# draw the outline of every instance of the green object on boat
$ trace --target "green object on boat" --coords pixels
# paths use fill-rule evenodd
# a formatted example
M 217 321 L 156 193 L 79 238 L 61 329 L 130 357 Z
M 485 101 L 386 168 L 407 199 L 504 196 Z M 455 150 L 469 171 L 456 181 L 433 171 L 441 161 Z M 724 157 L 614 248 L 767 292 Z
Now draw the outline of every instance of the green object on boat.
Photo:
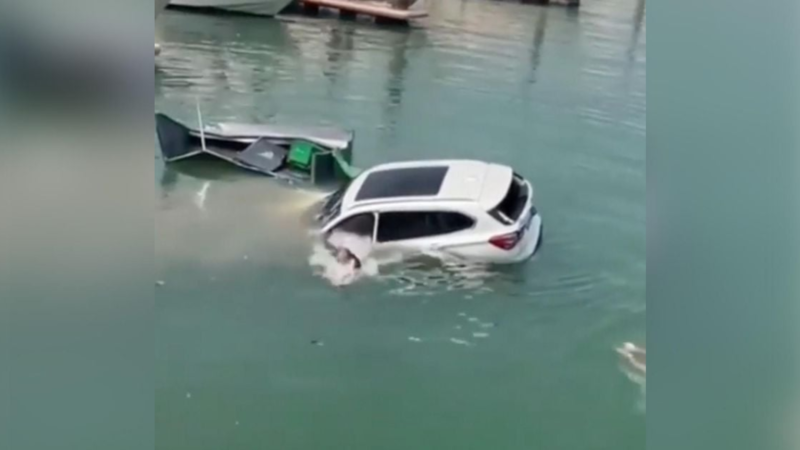
M 333 156 L 336 162 L 336 166 L 339 172 L 346 178 L 351 180 L 355 178 L 360 174 L 362 170 L 355 167 L 351 165 L 339 151 L 333 151 Z
M 319 146 L 312 142 L 301 140 L 296 140 L 291 143 L 286 160 L 288 166 L 296 170 L 309 174 L 313 183 L 324 183 L 332 181 L 350 181 L 360 173 L 359 169 L 353 167 L 350 163 L 352 153 L 349 148 L 344 150 L 336 149 L 330 150 Z
M 300 169 L 309 170 L 311 166 L 313 156 L 317 148 L 313 143 L 305 141 L 294 141 L 291 146 L 288 158 L 289 164 Z

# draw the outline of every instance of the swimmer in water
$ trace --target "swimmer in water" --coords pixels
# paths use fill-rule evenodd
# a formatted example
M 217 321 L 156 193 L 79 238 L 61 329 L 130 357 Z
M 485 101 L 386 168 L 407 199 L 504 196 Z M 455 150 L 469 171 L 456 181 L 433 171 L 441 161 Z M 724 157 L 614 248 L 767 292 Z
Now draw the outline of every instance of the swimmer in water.
M 338 249 L 336 258 L 338 263 L 345 265 L 352 265 L 353 269 L 357 270 L 361 269 L 362 264 L 358 257 L 355 256 L 351 251 L 343 247 Z
M 339 286 L 339 287 L 350 284 L 358 278 L 362 264 L 359 258 L 348 249 L 343 247 L 335 250 L 336 252 L 336 261 L 339 268 L 331 272 L 332 276 L 331 280 L 335 286 Z

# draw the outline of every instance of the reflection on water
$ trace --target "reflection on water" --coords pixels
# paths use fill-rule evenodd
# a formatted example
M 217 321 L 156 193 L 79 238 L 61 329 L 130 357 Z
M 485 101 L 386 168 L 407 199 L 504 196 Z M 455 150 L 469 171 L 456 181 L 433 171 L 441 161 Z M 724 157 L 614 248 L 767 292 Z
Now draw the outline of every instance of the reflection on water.
M 536 73 L 541 62 L 542 54 L 542 47 L 544 40 L 547 23 L 547 17 L 549 9 L 544 8 L 538 13 L 538 17 L 536 22 L 531 54 L 531 58 L 529 82 L 533 84 L 536 80 Z
M 641 306 L 642 283 L 634 279 L 643 273 L 644 230 L 645 38 L 645 0 L 615 0 L 608 4 L 589 5 L 578 11 L 507 2 L 454 0 L 430 3 L 431 18 L 405 29 L 378 27 L 362 23 L 292 16 L 277 20 L 168 12 L 159 18 L 158 33 L 164 48 L 157 60 L 157 108 L 178 118 L 193 118 L 194 101 L 201 97 L 207 121 L 270 122 L 317 125 L 326 124 L 356 129 L 355 162 L 358 167 L 391 160 L 439 157 L 481 158 L 507 163 L 534 181 L 542 210 L 547 210 L 552 240 L 538 261 L 516 270 L 457 266 L 450 263 L 405 262 L 380 275 L 389 293 L 399 295 L 433 295 L 438 292 L 471 291 L 516 296 L 524 289 L 528 301 L 545 308 L 593 307 L 599 297 L 622 291 L 621 302 Z M 183 252 L 189 255 L 224 242 L 242 240 L 234 254 L 251 245 L 277 244 L 263 251 L 296 255 L 310 248 L 298 220 L 274 214 L 278 204 L 295 204 L 295 194 L 259 177 L 243 176 L 236 168 L 201 161 L 160 169 L 163 221 L 182 242 L 206 241 Z M 204 213 L 202 225 L 191 226 L 196 214 Z
M 309 237 L 308 210 L 323 194 L 305 192 L 219 162 L 195 161 L 165 167 L 156 156 L 156 233 L 157 278 L 167 282 L 156 294 L 167 301 L 157 303 L 159 380 L 157 433 L 161 447 L 174 449 L 256 448 L 269 441 L 282 448 L 335 448 L 431 447 L 431 442 L 417 430 L 436 425 L 441 448 L 640 448 L 645 444 L 641 416 L 618 404 L 632 391 L 608 352 L 627 336 L 644 336 L 645 291 L 646 21 L 644 0 L 586 1 L 580 9 L 549 8 L 512 1 L 439 0 L 429 3 L 430 17 L 406 28 L 376 26 L 367 22 L 293 16 L 272 20 L 166 11 L 156 24 L 163 50 L 156 63 L 156 109 L 191 124 L 196 120 L 195 103 L 200 97 L 206 122 L 265 122 L 333 126 L 356 130 L 354 165 L 362 168 L 389 161 L 440 158 L 477 158 L 511 165 L 535 185 L 537 207 L 547 219 L 546 244 L 531 263 L 512 267 L 475 265 L 433 255 L 407 260 L 376 260 L 354 284 L 335 290 L 334 256 Z M 491 434 L 464 432 L 462 418 L 472 423 L 492 423 Z M 326 411 L 314 419 L 316 433 L 307 433 L 309 411 Z M 373 430 L 355 440 L 343 429 Z M 598 397 L 597 389 L 615 391 Z
M 572 11 L 512 3 L 464 1 L 434 2 L 431 6 L 432 21 L 406 29 L 371 27 L 363 24 L 292 16 L 279 21 L 167 12 L 158 26 L 164 49 L 157 63 L 158 106 L 177 117 L 192 117 L 190 105 L 200 96 L 209 121 L 269 121 L 343 126 L 356 129 L 356 165 L 417 157 L 475 157 L 497 159 L 531 175 L 545 202 L 557 207 L 555 217 L 576 211 L 581 220 L 613 220 L 604 210 L 587 208 L 553 182 L 558 176 L 576 176 L 590 184 L 614 171 L 636 182 L 642 179 L 640 158 L 625 152 L 609 134 L 644 135 L 644 82 L 636 78 L 643 70 L 636 58 L 643 59 L 644 0 L 630 0 L 627 28 L 620 28 L 618 14 L 606 8 L 589 12 L 589 19 Z M 491 270 L 442 265 L 431 267 L 414 263 L 381 276 L 397 284 L 389 290 L 397 295 L 416 295 L 444 290 L 512 291 L 522 284 L 517 276 Z M 215 180 L 203 193 L 207 221 L 214 223 L 214 196 L 226 191 L 240 201 L 236 191 L 257 181 L 243 176 L 235 169 L 202 162 L 163 169 L 161 195 L 167 204 L 175 203 L 181 180 Z M 542 270 L 532 297 L 559 306 L 585 304 L 595 288 L 605 282 L 603 273 L 575 267 L 564 274 Z M 589 141 L 574 134 L 558 135 L 559 125 L 573 126 L 575 117 L 605 130 Z M 515 148 L 528 148 L 530 140 L 519 131 L 531 127 L 544 138 L 533 158 L 513 154 Z M 287 220 L 267 216 L 262 241 L 277 240 Z M 570 118 L 566 124 L 548 122 L 557 113 Z M 575 145 L 576 151 L 562 155 L 553 149 Z M 631 208 L 630 197 L 619 203 L 620 211 Z M 287 242 L 295 242 L 300 234 L 288 230 Z M 585 98 L 575 97 L 574 89 L 584 89 Z M 603 198 L 604 209 L 616 207 Z M 607 147 L 606 155 L 590 150 Z M 569 300 L 556 298 L 570 290 Z M 559 70 L 564 64 L 578 70 Z M 557 99 L 549 93 L 562 89 Z M 236 217 L 234 206 L 226 217 Z M 526 116 L 539 122 L 527 123 Z
M 634 13 L 632 34 L 631 37 L 627 52 L 629 62 L 633 63 L 633 61 L 636 56 L 636 50 L 639 44 L 645 18 L 645 10 L 646 0 L 637 0 L 636 7 Z

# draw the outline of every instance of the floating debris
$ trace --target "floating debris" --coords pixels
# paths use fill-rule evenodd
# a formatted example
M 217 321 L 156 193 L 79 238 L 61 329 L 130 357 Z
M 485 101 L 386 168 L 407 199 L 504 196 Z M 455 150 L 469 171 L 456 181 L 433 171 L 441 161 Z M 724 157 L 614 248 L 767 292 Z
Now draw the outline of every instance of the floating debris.
M 458 330 L 461 330 L 462 328 L 462 326 L 460 325 L 456 325 L 454 328 Z
M 414 342 L 422 342 L 422 339 L 417 337 L 411 336 L 409 336 L 408 339 L 409 341 Z
M 641 396 L 637 403 L 637 408 L 642 411 L 646 411 L 646 349 L 629 342 L 625 342 L 622 346 L 615 349 L 620 356 L 622 361 L 621 367 L 623 372 L 629 380 L 638 385 L 641 391 Z
M 166 282 L 162 280 L 158 280 L 155 282 L 156 286 L 165 286 Z
M 324 342 L 320 340 L 315 340 L 317 339 L 311 341 L 312 346 L 313 345 L 320 346 L 324 346 Z
M 468 315 L 464 312 L 460 312 L 459 311 L 458 316 L 462 317 L 466 317 Z
M 249 259 L 249 256 L 248 255 L 244 255 L 243 257 L 243 261 L 244 259 L 245 261 Z
M 471 346 L 474 345 L 465 340 L 454 338 L 450 338 L 450 341 L 455 344 L 460 345 Z
M 472 335 L 473 337 L 478 338 L 485 338 L 489 337 L 489 333 L 483 332 L 474 332 Z
M 643 377 L 646 376 L 646 348 L 641 348 L 630 342 L 625 342 L 622 347 L 616 348 L 617 353 L 622 357 L 626 365 L 626 368 L 630 375 Z
M 474 323 L 479 321 L 480 320 L 476 317 L 469 317 L 468 320 L 469 322 L 473 322 Z
M 239 421 L 235 421 L 235 425 L 238 426 L 239 426 Z
M 482 328 L 492 328 L 496 327 L 496 323 L 492 322 L 484 322 L 486 323 L 481 323 L 478 325 Z
M 186 394 L 186 398 L 189 399 L 191 399 L 192 395 L 190 392 L 187 392 Z

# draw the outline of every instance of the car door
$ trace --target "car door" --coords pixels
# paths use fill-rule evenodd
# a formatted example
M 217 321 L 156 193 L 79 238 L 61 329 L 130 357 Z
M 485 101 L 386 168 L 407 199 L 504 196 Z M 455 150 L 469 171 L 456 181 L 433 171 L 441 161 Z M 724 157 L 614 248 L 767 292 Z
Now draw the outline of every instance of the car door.
M 356 256 L 363 257 L 362 253 L 369 253 L 374 241 L 376 221 L 375 213 L 360 213 L 347 217 L 342 218 L 338 223 L 334 225 L 326 235 L 325 240 L 326 244 L 335 248 L 345 247 L 349 250 L 359 254 Z
M 473 226 L 475 222 L 472 218 L 460 213 L 445 211 L 390 211 L 380 213 L 378 217 L 378 224 L 376 236 L 376 246 L 382 249 L 406 251 L 426 251 L 444 249 L 451 244 L 460 240 L 458 235 Z

